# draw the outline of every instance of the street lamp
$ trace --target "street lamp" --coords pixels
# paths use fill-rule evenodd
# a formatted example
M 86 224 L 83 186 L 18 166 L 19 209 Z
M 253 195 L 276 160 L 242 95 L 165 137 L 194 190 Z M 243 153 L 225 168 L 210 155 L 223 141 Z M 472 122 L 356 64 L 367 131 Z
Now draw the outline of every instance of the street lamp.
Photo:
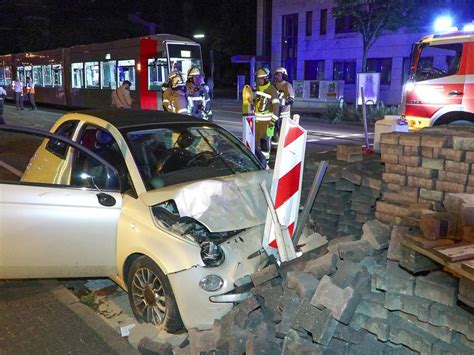
M 193 38 L 197 39 L 201 39 L 205 38 L 205 34 L 203 33 L 196 33 L 198 34 L 195 34 L 194 33 Z

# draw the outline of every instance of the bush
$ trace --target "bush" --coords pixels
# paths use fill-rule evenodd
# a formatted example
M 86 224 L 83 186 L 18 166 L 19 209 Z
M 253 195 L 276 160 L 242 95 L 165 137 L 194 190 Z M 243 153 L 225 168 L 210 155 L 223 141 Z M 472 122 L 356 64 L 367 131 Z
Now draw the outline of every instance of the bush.
M 325 108 L 322 114 L 322 118 L 329 121 L 333 124 L 344 121 L 355 122 L 362 122 L 362 107 L 358 107 L 352 104 L 328 103 Z M 367 119 L 368 123 L 373 123 L 378 120 L 383 118 L 386 115 L 397 115 L 399 111 L 399 106 L 385 106 L 381 101 L 376 105 L 371 105 L 367 106 Z

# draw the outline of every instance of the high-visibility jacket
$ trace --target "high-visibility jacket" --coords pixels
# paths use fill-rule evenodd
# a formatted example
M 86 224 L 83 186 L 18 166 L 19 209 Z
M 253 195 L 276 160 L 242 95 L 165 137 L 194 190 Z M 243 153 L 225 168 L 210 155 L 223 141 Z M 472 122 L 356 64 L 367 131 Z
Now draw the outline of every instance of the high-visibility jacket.
M 290 117 L 291 105 L 293 103 L 295 95 L 294 89 L 290 83 L 284 80 L 280 82 L 275 82 L 275 86 L 279 93 L 280 105 L 280 117 Z
M 26 83 L 26 93 L 29 94 L 35 94 L 35 86 L 34 82 L 31 81 Z
M 277 121 L 279 116 L 280 105 L 280 101 L 278 97 L 278 90 L 269 82 L 262 86 L 258 86 L 256 91 L 254 100 L 255 112 L 256 121 L 272 121 L 273 123 Z
M 163 106 L 164 110 L 168 112 L 172 112 L 182 114 L 188 114 L 188 105 L 186 96 L 185 92 L 172 90 L 171 88 L 167 88 L 163 93 Z
M 210 103 L 209 88 L 204 84 L 196 85 L 192 82 L 188 81 L 186 85 L 187 92 L 188 106 L 188 112 L 193 116 L 200 118 L 205 118 L 210 112 Z

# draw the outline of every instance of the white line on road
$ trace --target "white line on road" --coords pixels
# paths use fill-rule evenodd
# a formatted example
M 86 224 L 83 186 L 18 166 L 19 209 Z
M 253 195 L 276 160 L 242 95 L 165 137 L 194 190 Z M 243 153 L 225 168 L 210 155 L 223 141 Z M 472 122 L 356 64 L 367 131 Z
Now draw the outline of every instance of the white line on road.
M 12 166 L 0 160 L 0 167 L 2 167 L 9 171 L 15 175 L 19 177 L 23 176 L 22 175 L 22 172 L 18 170 Z

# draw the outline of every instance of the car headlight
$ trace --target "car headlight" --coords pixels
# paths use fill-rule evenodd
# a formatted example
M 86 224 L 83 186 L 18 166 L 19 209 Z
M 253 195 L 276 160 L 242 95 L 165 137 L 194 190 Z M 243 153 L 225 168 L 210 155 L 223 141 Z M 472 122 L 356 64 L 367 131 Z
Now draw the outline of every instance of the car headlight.
M 221 247 L 217 244 L 213 242 L 209 241 L 201 242 L 201 250 L 200 254 L 202 260 L 207 267 L 216 267 L 222 265 L 225 259 L 224 253 Z
M 199 285 L 202 289 L 208 292 L 214 292 L 222 288 L 224 284 L 223 280 L 220 276 L 211 274 L 206 276 L 200 280 Z

